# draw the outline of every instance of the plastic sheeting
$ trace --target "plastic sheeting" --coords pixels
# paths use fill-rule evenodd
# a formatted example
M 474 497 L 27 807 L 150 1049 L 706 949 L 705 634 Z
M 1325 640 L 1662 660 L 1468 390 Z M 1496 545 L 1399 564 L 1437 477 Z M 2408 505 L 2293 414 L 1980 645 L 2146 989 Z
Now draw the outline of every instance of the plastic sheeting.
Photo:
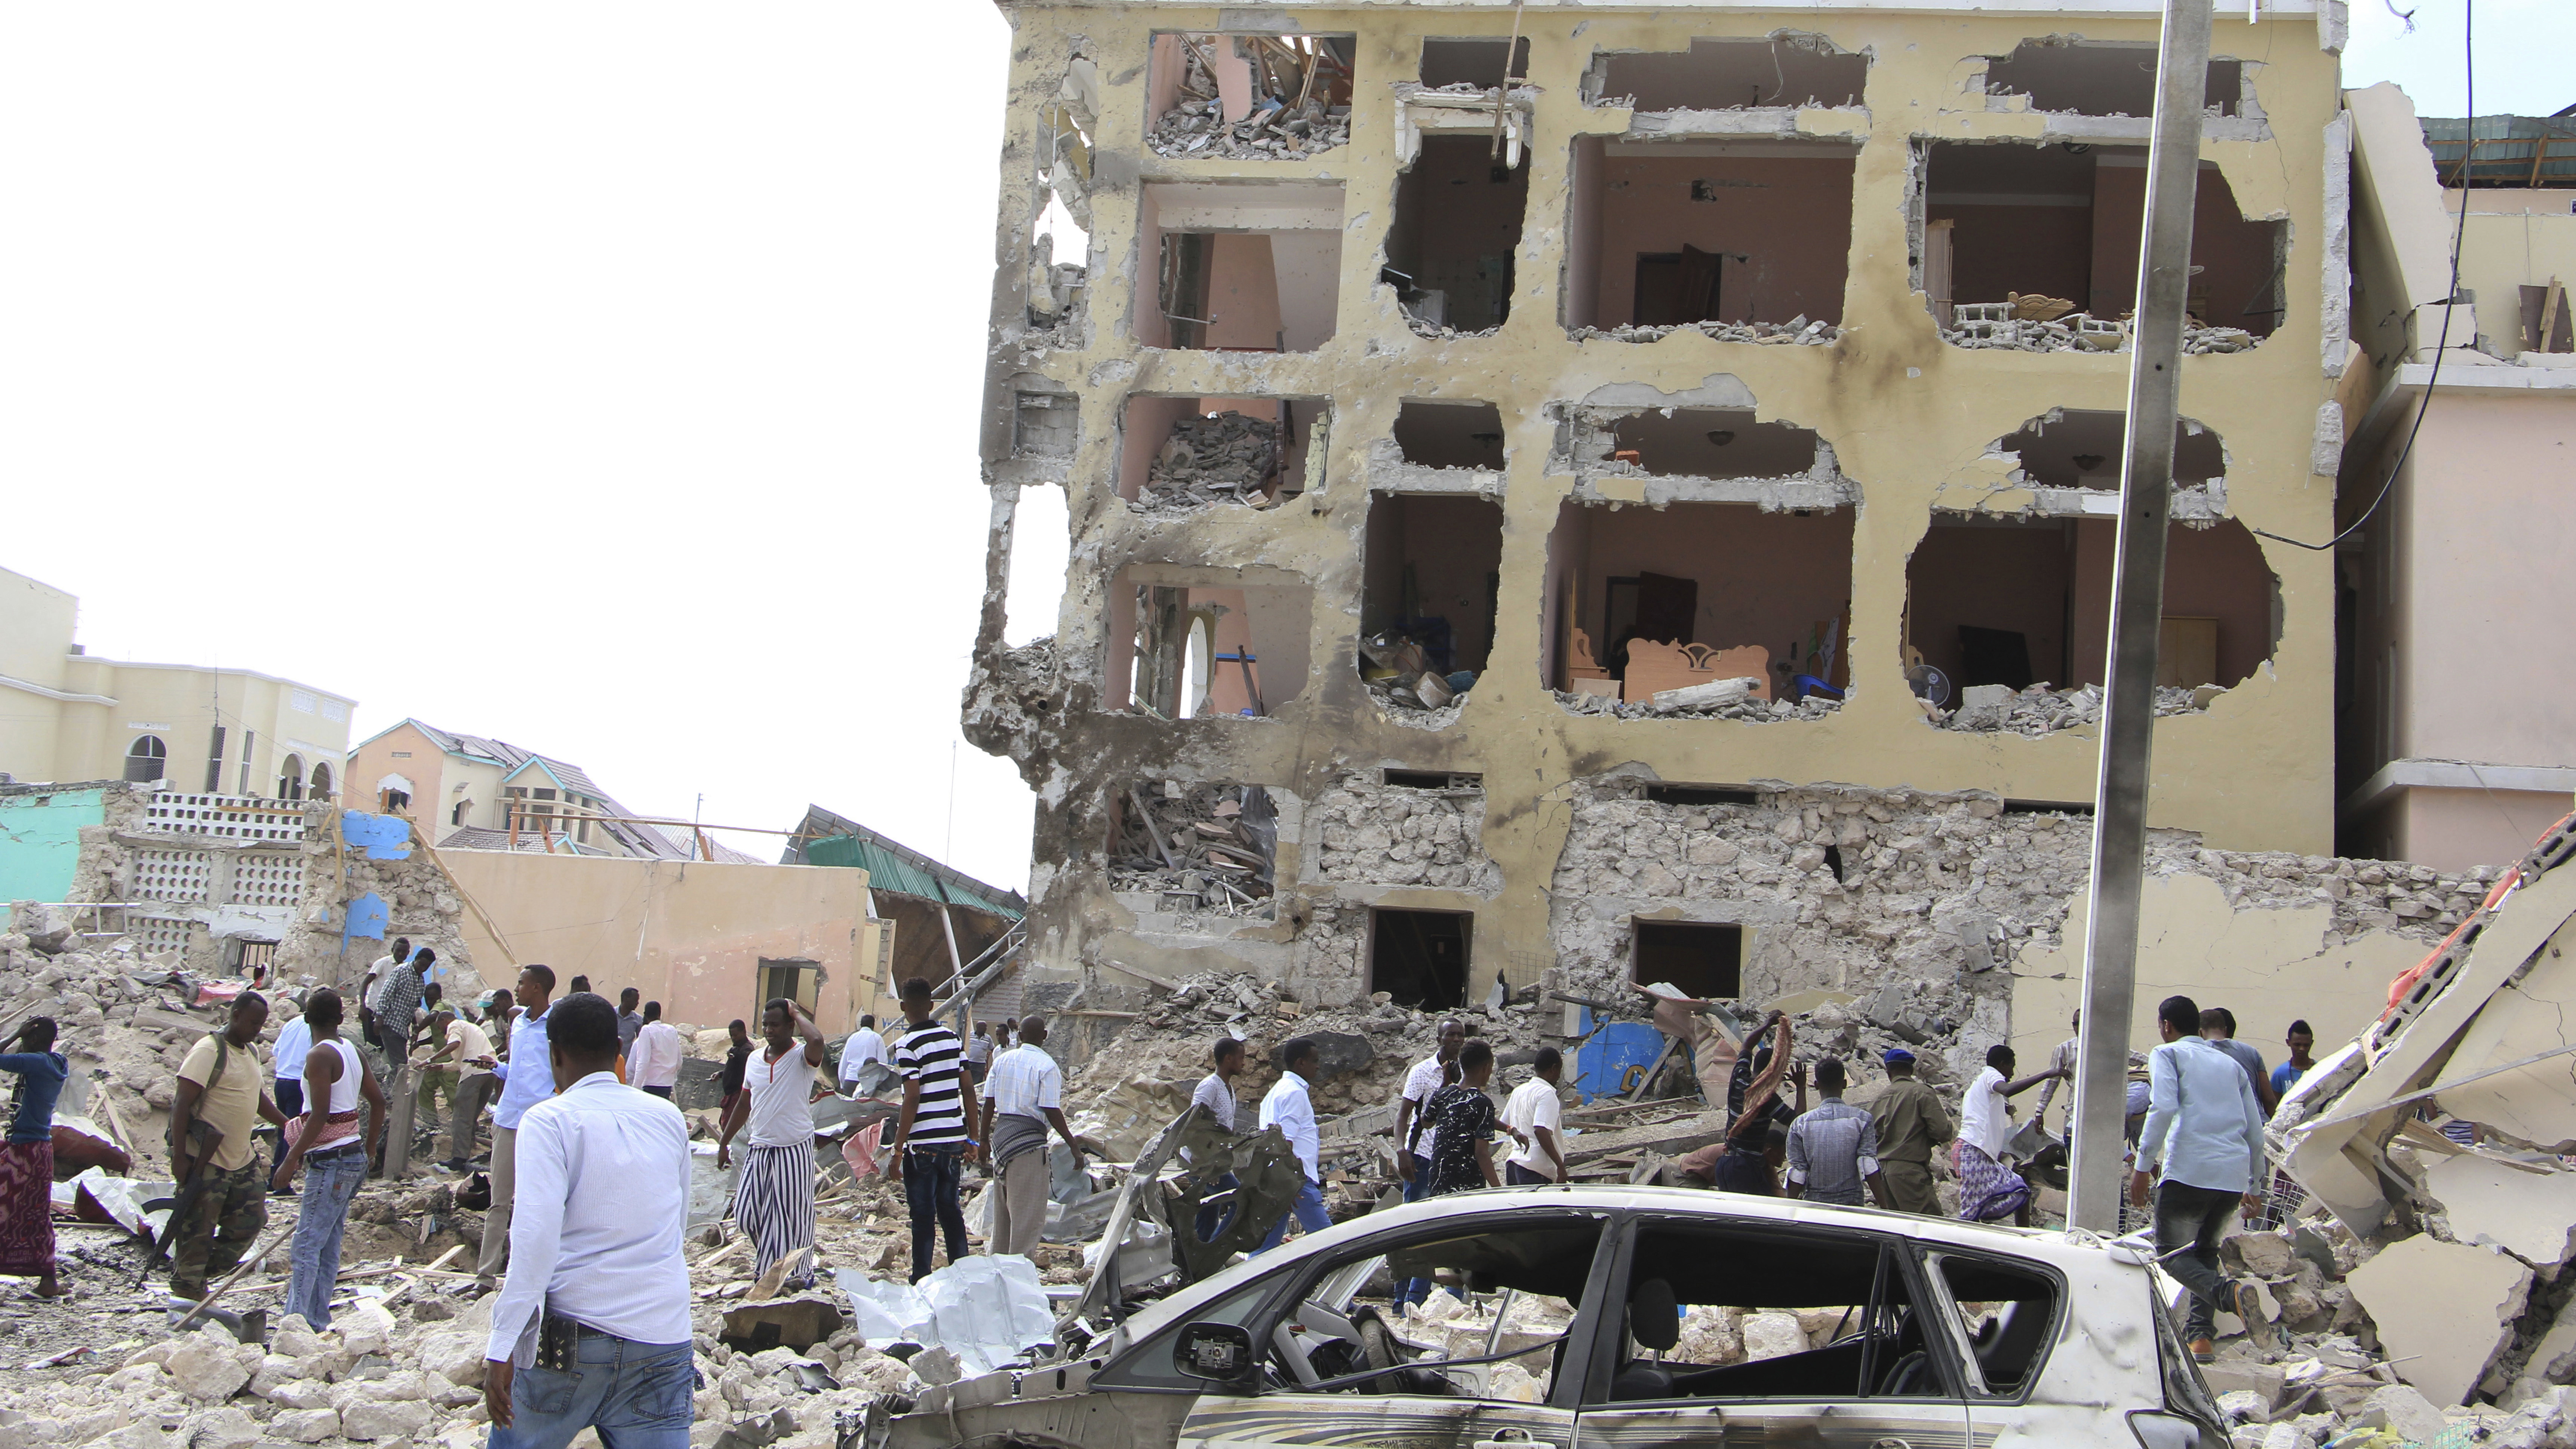
M 951 1350 L 969 1377 L 992 1371 L 1053 1338 L 1053 1316 L 1034 1264 L 1016 1255 L 977 1255 L 940 1269 L 913 1285 L 877 1281 L 854 1269 L 837 1269 L 834 1276 L 852 1304 L 854 1328 L 873 1344 L 907 1341 Z

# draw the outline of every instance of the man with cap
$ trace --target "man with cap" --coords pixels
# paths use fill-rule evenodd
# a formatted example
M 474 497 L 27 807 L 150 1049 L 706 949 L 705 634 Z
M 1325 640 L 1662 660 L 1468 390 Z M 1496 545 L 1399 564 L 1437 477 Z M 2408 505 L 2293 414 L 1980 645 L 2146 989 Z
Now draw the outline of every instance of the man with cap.
M 1930 1216 L 1942 1216 L 1930 1169 L 1932 1151 L 1954 1139 L 1956 1126 L 1934 1092 L 1914 1078 L 1915 1055 L 1901 1047 L 1887 1051 L 1883 1059 L 1890 1081 L 1871 1108 L 1877 1130 L 1877 1159 L 1886 1188 L 1886 1205 L 1896 1210 Z

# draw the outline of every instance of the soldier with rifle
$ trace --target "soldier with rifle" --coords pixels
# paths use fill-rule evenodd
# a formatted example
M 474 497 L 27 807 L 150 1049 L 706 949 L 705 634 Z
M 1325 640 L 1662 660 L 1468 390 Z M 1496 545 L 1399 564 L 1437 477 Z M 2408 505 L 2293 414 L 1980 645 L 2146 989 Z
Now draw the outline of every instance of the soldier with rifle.
M 266 1221 L 264 1166 L 254 1134 L 260 1121 L 283 1127 L 286 1119 L 263 1089 L 264 1067 L 256 1042 L 269 1014 L 265 999 L 247 990 L 234 1000 L 226 1029 L 198 1040 L 179 1068 L 167 1139 L 173 1176 L 180 1189 L 167 1224 L 146 1265 L 146 1272 L 166 1254 L 171 1260 L 171 1296 L 193 1302 L 203 1296 L 209 1277 L 229 1273 L 258 1237 Z

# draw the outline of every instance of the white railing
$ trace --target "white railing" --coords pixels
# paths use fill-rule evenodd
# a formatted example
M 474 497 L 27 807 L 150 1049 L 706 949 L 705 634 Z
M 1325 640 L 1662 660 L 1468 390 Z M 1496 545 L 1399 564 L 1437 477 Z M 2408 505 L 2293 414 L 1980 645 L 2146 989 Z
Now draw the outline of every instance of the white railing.
M 164 791 L 155 793 L 146 807 L 145 830 L 154 833 L 200 835 L 226 839 L 295 842 L 303 840 L 305 821 L 303 802 L 241 796 Z

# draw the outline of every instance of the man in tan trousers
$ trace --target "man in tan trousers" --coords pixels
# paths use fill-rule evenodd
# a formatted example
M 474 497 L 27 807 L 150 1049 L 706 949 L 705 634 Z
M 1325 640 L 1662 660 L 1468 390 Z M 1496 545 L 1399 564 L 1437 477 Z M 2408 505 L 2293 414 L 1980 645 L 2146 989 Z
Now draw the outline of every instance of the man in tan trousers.
M 999 1055 L 991 1065 L 983 1088 L 985 1101 L 981 1132 L 996 1181 L 993 1218 L 987 1242 L 988 1253 L 1033 1255 L 1045 1222 L 1050 1177 L 1046 1147 L 1049 1125 L 1078 1153 L 1083 1149 L 1061 1112 L 1062 1072 L 1043 1047 L 1048 1031 L 1043 1017 L 1031 1015 L 1020 1024 L 1020 1045 Z

